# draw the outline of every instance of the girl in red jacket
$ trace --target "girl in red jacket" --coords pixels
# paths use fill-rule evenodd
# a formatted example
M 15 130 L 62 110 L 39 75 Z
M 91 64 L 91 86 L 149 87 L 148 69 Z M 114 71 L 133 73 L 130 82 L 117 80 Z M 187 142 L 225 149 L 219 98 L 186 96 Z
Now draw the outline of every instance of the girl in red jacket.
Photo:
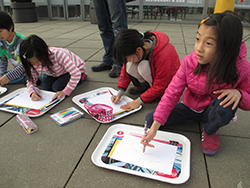
M 180 67 L 165 92 L 155 111 L 147 115 L 146 120 L 150 128 L 146 136 L 142 138 L 141 143 L 145 146 L 153 146 L 149 143 L 155 136 L 157 131 L 162 125 L 166 125 L 187 120 L 193 120 L 204 121 L 205 125 L 202 134 L 201 148 L 203 153 L 209 155 L 213 155 L 217 152 L 220 141 L 219 137 L 216 133 L 220 127 L 227 125 L 233 118 L 238 107 L 244 110 L 250 110 L 250 64 L 246 58 L 246 46 L 242 39 L 242 23 L 238 17 L 229 12 L 215 14 L 203 20 L 199 25 L 196 37 L 195 49 L 192 54 L 187 55 L 182 59 Z M 178 102 L 185 88 L 183 102 Z
M 118 83 L 118 95 L 112 98 L 113 103 L 118 103 L 124 92 L 131 82 L 135 85 L 129 89 L 129 94 L 141 94 L 139 97 L 131 102 L 129 102 L 125 105 L 121 106 L 122 109 L 132 110 L 138 107 L 142 104 L 151 102 L 157 98 L 161 98 L 166 88 L 170 82 L 172 78 L 178 69 L 180 65 L 179 57 L 173 45 L 169 43 L 169 38 L 166 34 L 159 32 L 154 31 L 150 31 L 145 33 L 141 33 L 134 29 L 124 29 L 119 32 L 116 38 L 113 49 L 114 51 L 114 57 L 118 63 L 124 64 L 123 65 L 121 72 Z

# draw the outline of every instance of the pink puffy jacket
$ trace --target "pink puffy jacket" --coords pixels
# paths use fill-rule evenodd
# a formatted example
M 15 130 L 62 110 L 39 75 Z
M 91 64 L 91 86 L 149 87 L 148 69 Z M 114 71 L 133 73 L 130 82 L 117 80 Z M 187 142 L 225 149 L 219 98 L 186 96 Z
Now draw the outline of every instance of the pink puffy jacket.
M 238 89 L 242 93 L 242 97 L 239 103 L 239 107 L 243 110 L 250 110 L 250 63 L 246 60 L 247 50 L 246 46 L 244 41 L 241 46 L 240 53 L 236 63 L 237 68 L 240 75 L 238 81 L 234 87 L 229 86 L 225 84 L 221 84 L 220 87 L 217 84 L 212 86 L 209 93 L 206 88 L 206 83 L 207 73 L 202 73 L 201 75 L 197 75 L 193 74 L 193 70 L 194 71 L 198 63 L 196 56 L 195 51 L 188 55 L 183 58 L 179 69 L 166 90 L 157 107 L 154 114 L 154 120 L 158 121 L 163 125 L 167 120 L 169 115 L 178 102 L 185 88 L 185 90 L 182 102 L 187 106 L 192 109 L 199 112 L 203 111 L 207 107 L 208 107 L 214 98 L 218 96 L 218 95 L 213 94 L 213 91 L 224 89 L 231 89 L 229 88 Z

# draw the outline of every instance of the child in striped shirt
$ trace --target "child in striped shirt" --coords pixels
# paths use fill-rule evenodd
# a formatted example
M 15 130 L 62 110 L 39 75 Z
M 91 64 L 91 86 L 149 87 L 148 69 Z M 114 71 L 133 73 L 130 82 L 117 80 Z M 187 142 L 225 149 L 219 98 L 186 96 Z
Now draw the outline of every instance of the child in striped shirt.
M 25 36 L 17 32 L 15 32 L 14 28 L 14 24 L 12 19 L 6 12 L 2 11 L 0 11 L 0 86 L 6 84 L 16 84 L 25 83 L 26 80 L 22 70 L 20 72 L 19 68 L 15 68 L 21 63 L 19 56 L 19 50 L 21 41 L 25 38 Z M 12 64 L 14 68 L 15 71 L 7 71 L 10 64 Z
M 43 97 L 39 94 L 39 90 L 35 87 L 39 74 L 44 74 L 48 76 L 42 81 L 41 85 L 41 89 L 49 91 L 54 91 L 57 93 L 53 96 L 53 100 L 57 98 L 61 98 L 65 96 L 69 96 L 76 86 L 82 82 L 87 76 L 85 62 L 79 57 L 70 51 L 64 48 L 48 47 L 44 40 L 39 37 L 35 35 L 31 35 L 20 43 L 20 56 L 22 63 L 24 69 L 26 74 L 28 91 L 33 101 L 39 100 Z M 35 88 L 36 92 L 35 93 L 31 86 Z M 37 96 L 36 91 L 38 94 Z

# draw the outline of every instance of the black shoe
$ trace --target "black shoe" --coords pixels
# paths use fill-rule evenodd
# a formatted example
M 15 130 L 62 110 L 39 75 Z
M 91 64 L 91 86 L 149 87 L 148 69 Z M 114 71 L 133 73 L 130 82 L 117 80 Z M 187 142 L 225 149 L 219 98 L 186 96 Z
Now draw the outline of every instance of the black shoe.
M 106 70 L 110 70 L 112 67 L 112 66 L 104 64 L 104 63 L 99 64 L 101 65 L 96 65 L 91 67 L 92 71 L 97 72 Z
M 141 85 L 140 86 L 136 86 L 130 87 L 128 91 L 131 95 L 135 95 L 140 94 L 144 92 L 149 88 L 150 88 L 150 86 L 146 81 L 145 83 L 141 83 Z
M 116 66 L 113 66 L 110 72 L 109 71 L 109 76 L 113 78 L 119 77 L 120 76 L 121 68 Z

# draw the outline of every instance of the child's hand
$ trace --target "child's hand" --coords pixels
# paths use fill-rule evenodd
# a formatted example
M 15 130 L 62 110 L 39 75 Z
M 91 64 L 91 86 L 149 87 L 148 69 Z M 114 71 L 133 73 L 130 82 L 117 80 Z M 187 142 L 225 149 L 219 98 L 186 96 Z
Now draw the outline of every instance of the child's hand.
M 38 96 L 34 91 L 31 95 L 31 100 L 33 101 L 37 101 L 42 99 L 42 96 Z
M 144 145 L 145 146 L 154 147 L 154 145 L 148 143 L 155 137 L 155 136 L 157 132 L 157 131 L 161 125 L 161 123 L 157 121 L 154 121 L 151 127 L 147 133 L 147 136 L 145 137 L 143 136 L 140 143 Z
M 0 86 L 2 86 L 8 83 L 9 81 L 9 79 L 5 76 L 7 75 L 3 75 L 0 79 Z
M 121 94 L 117 94 L 116 96 L 111 96 L 111 100 L 114 104 L 118 104 L 122 96 Z
M 236 89 L 222 89 L 224 90 L 219 90 L 212 92 L 215 94 L 221 94 L 218 97 L 218 99 L 222 99 L 223 97 L 228 96 L 219 104 L 225 108 L 229 106 L 234 103 L 233 108 L 232 106 L 232 110 L 233 110 L 237 107 L 240 100 L 242 96 L 240 91 Z
M 139 99 L 139 98 L 131 102 L 129 102 L 126 104 L 121 106 L 121 109 L 126 109 L 128 111 L 138 108 L 141 104 L 140 100 Z
M 156 133 L 157 132 L 153 132 L 151 129 L 147 132 L 147 136 L 145 136 L 147 137 L 143 136 L 140 143 L 144 145 L 145 146 L 154 147 L 154 145 L 148 143 L 155 137 Z
M 59 92 L 55 92 L 57 93 L 53 96 L 52 101 L 57 99 L 58 98 L 62 98 L 66 96 L 66 94 L 65 94 L 61 91 L 57 91 Z

